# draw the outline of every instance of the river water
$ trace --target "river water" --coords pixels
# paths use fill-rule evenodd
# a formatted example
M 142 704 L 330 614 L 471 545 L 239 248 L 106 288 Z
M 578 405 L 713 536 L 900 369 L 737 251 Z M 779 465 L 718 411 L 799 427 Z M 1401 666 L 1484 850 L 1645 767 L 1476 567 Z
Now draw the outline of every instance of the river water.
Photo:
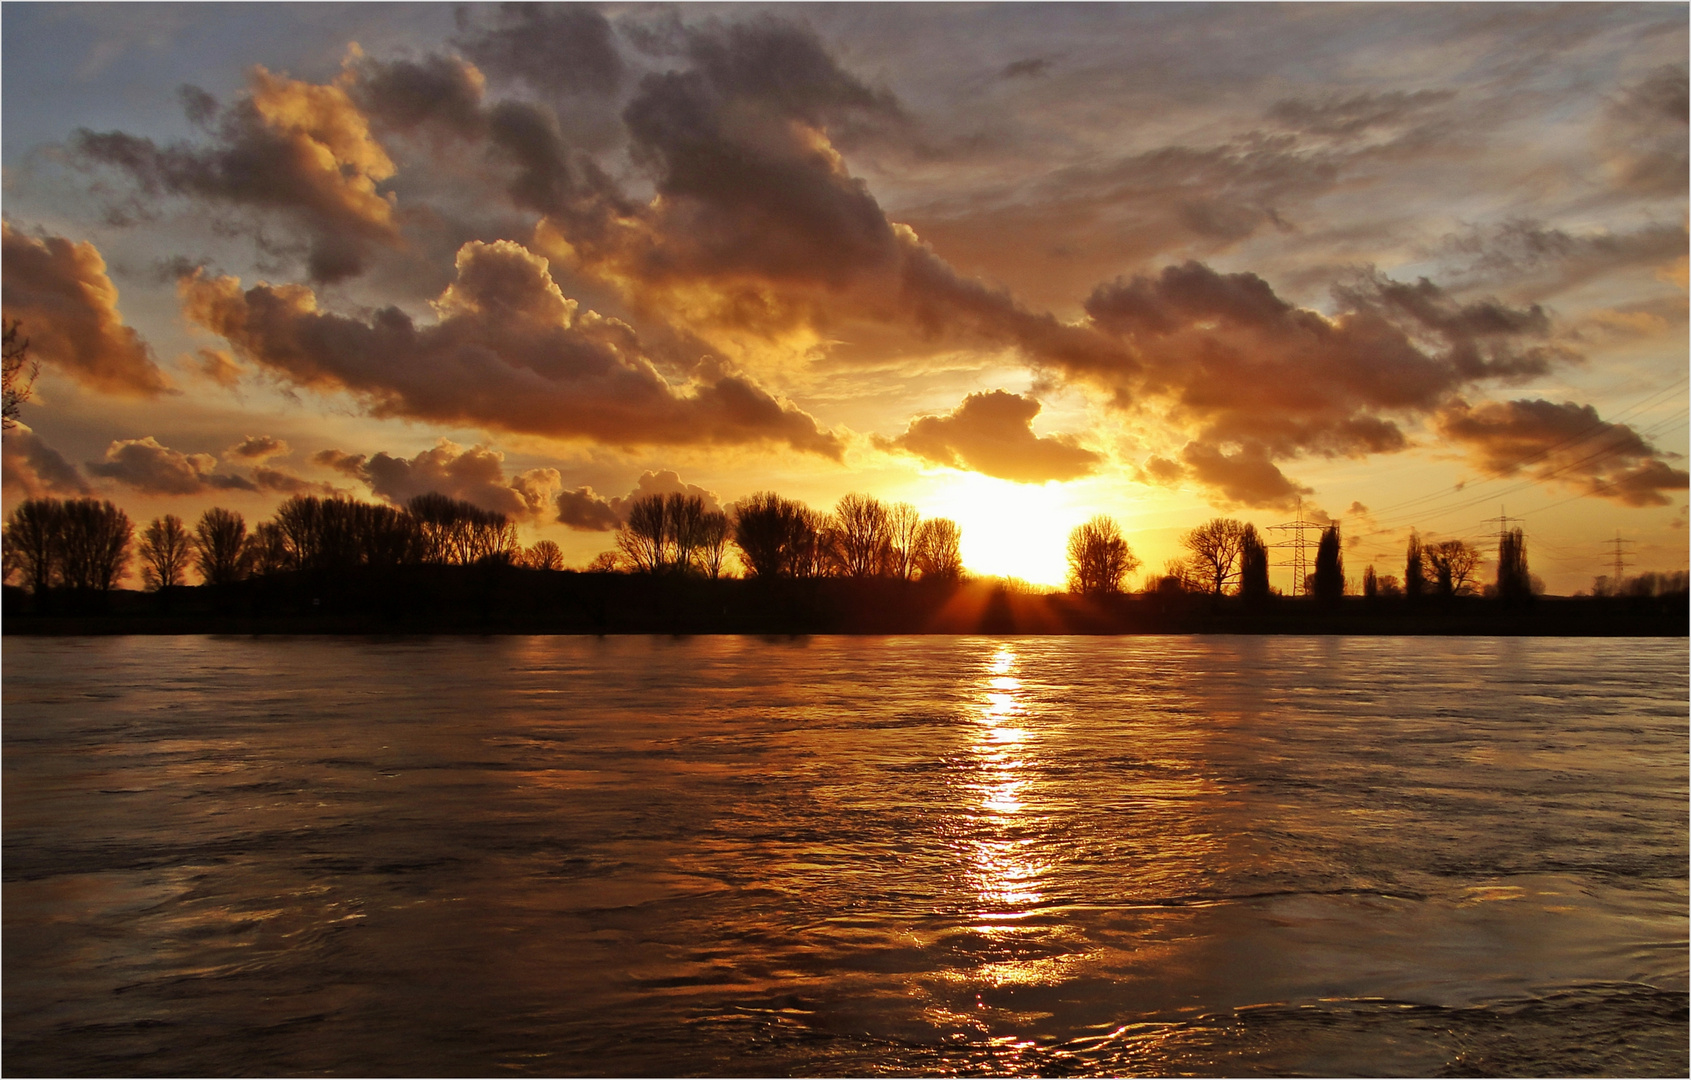
M 1687 1073 L 1687 642 L 1680 640 L 1233 638 L 177 638 L 4 640 L 4 1060 L 7 1075 L 56 1074 L 1344 1074 L 1348 1075 Z

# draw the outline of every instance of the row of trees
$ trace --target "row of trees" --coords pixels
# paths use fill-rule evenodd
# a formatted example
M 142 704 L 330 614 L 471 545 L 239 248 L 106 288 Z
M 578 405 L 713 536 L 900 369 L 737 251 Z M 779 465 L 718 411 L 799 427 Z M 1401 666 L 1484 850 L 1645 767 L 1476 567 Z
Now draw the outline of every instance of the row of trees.
M 1187 532 L 1181 541 L 1189 556 L 1167 562 L 1162 575 L 1147 583 L 1149 588 L 1161 592 L 1194 592 L 1260 598 L 1270 595 L 1267 546 L 1253 525 L 1229 518 L 1216 518 Z M 1378 574 L 1372 565 L 1363 573 L 1362 592 L 1367 598 L 1435 595 L 1447 597 L 1470 595 L 1479 590 L 1477 572 L 1483 560 L 1477 549 L 1461 539 L 1424 544 L 1413 531 L 1408 542 L 1404 578 Z M 1140 565 L 1113 519 L 1100 515 L 1071 532 L 1068 543 L 1069 587 L 1072 592 L 1096 595 L 1121 592 L 1126 578 Z M 1317 544 L 1313 571 L 1302 584 L 1304 593 L 1329 603 L 1347 592 L 1339 524 L 1333 521 L 1322 533 Z M 1521 600 L 1539 590 L 1528 570 L 1524 535 L 1518 527 L 1500 536 L 1495 594 L 1506 600 Z
M 525 554 L 518 545 L 514 525 L 503 515 L 433 493 L 416 497 L 403 509 L 342 499 L 295 495 L 279 506 L 274 517 L 250 530 L 240 513 L 217 506 L 206 511 L 190 530 L 175 514 L 154 519 L 142 531 L 139 544 L 132 547 L 134 529 L 126 514 L 108 501 L 35 499 L 20 502 L 8 519 L 5 534 L 6 578 L 16 573 L 31 592 L 54 587 L 105 592 L 120 583 L 134 555 L 139 557 L 141 578 L 149 590 L 181 585 L 191 566 L 207 584 L 225 584 L 253 576 L 300 570 L 342 570 L 360 566 L 390 566 L 410 563 L 467 564 L 490 561 L 510 563 L 535 559 L 561 566 L 557 545 L 545 540 Z
M 637 572 L 691 572 L 715 579 L 723 574 L 730 541 L 747 575 L 760 578 L 802 578 L 827 577 L 960 580 L 962 573 L 959 527 L 950 519 L 923 519 L 910 503 L 886 504 L 871 496 L 853 493 L 840 499 L 832 514 L 820 514 L 801 502 L 761 491 L 736 504 L 730 513 L 706 510 L 700 497 L 677 494 L 645 496 L 631 503 L 613 551 L 601 556 L 589 569 L 619 569 Z
M 152 520 L 134 545 L 134 529 L 126 514 L 108 501 L 33 499 L 19 503 L 7 521 L 4 548 L 8 581 L 15 573 L 32 593 L 51 588 L 106 591 L 118 586 L 136 555 L 144 584 L 151 590 L 182 585 L 190 567 L 213 586 L 288 571 L 342 571 L 362 566 L 506 564 L 553 571 L 565 568 L 558 544 L 546 539 L 525 550 L 519 545 L 515 525 L 504 516 L 433 492 L 413 498 L 403 509 L 343 499 L 296 495 L 279 506 L 274 517 L 250 530 L 240 513 L 215 506 L 190 527 L 173 514 Z M 866 495 L 847 495 L 828 516 L 772 493 L 758 493 L 727 512 L 707 510 L 701 498 L 682 494 L 652 495 L 633 501 L 616 539 L 616 549 L 599 557 L 589 570 L 723 576 L 732 542 L 748 575 L 762 577 L 866 577 L 960 579 L 963 571 L 957 524 L 947 519 L 922 519 L 908 503 L 888 505 Z

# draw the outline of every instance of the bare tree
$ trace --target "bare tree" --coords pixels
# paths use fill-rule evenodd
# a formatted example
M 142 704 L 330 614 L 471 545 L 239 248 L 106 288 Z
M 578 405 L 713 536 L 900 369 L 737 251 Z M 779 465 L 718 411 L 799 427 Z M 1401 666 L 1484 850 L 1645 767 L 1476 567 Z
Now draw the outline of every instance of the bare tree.
M 1423 547 L 1423 556 L 1434 572 L 1439 594 L 1446 597 L 1469 594 L 1472 590 L 1474 574 L 1482 560 L 1478 551 L 1462 540 L 1449 540 Z
M 1246 526 L 1236 519 L 1216 518 L 1188 532 L 1182 539 L 1183 545 L 1192 553 L 1196 568 L 1205 582 L 1208 590 L 1219 596 L 1235 578 L 1237 563 L 1243 547 Z
M 721 577 L 732 532 L 730 521 L 726 513 L 718 511 L 710 511 L 705 513 L 700 522 L 698 532 L 699 546 L 697 554 L 698 567 L 703 574 L 714 581 Z
M 247 532 L 244 520 L 239 513 L 215 506 L 204 512 L 194 530 L 194 543 L 197 567 L 206 584 L 221 585 L 242 579 L 246 574 L 246 544 Z
M 616 541 L 617 548 L 636 572 L 653 573 L 664 570 L 668 535 L 666 500 L 660 493 L 636 498 L 630 505 L 623 524 L 617 532 Z
M 917 539 L 917 568 L 923 580 L 930 579 L 955 582 L 962 578 L 964 568 L 960 551 L 960 530 L 955 521 L 946 518 L 924 520 L 919 527 Z
M 182 585 L 185 570 L 191 559 L 192 543 L 181 519 L 168 514 L 152 521 L 143 532 L 138 548 L 143 582 L 148 589 L 157 590 Z
M 126 514 L 108 501 L 80 499 L 66 502 L 63 507 L 62 552 L 61 574 L 63 583 L 70 588 L 105 592 L 113 589 L 122 578 L 130 560 L 133 527 Z
M 911 580 L 919 571 L 920 540 L 922 521 L 916 507 L 906 502 L 899 502 L 887 507 L 888 539 L 882 573 L 901 580 Z
M 876 576 L 884 572 L 891 540 L 891 520 L 886 506 L 871 496 L 853 493 L 841 498 L 836 506 L 832 521 L 834 533 L 834 553 L 842 575 L 857 578 Z
M 771 492 L 760 492 L 746 498 L 734 507 L 734 541 L 749 572 L 758 578 L 815 576 L 826 546 L 820 535 L 821 524 L 815 512 L 797 501 L 786 499 Z
M 526 559 L 527 566 L 535 570 L 558 571 L 564 569 L 565 562 L 559 544 L 549 539 L 542 539 L 528 549 Z
M 61 562 L 64 519 L 63 502 L 52 498 L 26 499 L 17 505 L 8 519 L 4 539 L 7 555 L 20 570 L 24 587 L 36 596 L 58 583 Z
M 1124 578 L 1139 566 L 1139 562 L 1122 536 L 1116 523 L 1109 516 L 1099 515 L 1072 530 L 1068 542 L 1069 588 L 1073 592 L 1091 595 L 1100 595 L 1119 592 Z
M 664 497 L 664 520 L 665 564 L 671 569 L 684 572 L 693 568 L 704 539 L 704 520 L 707 513 L 701 496 L 672 493 Z
M 255 527 L 246 543 L 245 559 L 249 573 L 259 575 L 268 575 L 289 571 L 298 567 L 286 535 L 277 522 L 265 522 Z
M 39 362 L 29 359 L 29 339 L 20 339 L 21 322 L 17 319 L 3 322 L 3 343 L 0 347 L 0 362 L 3 366 L 3 384 L 0 388 L 0 428 L 10 430 L 18 423 L 21 407 L 32 396 L 33 384 L 39 373 Z

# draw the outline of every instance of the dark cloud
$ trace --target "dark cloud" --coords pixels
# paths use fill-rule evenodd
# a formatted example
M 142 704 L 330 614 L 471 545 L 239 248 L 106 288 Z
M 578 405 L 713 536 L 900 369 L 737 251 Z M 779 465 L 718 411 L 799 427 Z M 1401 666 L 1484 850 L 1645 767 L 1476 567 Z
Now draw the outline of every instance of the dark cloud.
M 1299 496 L 1311 494 L 1313 490 L 1286 477 L 1260 444 L 1247 444 L 1230 452 L 1202 442 L 1190 442 L 1182 449 L 1179 461 L 1154 455 L 1134 474 L 1137 481 L 1155 486 L 1176 487 L 1190 483 L 1204 488 L 1212 502 L 1229 507 L 1291 509 Z
M 1048 75 L 1052 66 L 1049 60 L 1042 58 L 1028 58 L 1009 63 L 1000 71 L 1000 76 L 1005 79 L 1042 77 Z
M 875 438 L 876 445 L 884 449 L 905 451 L 936 464 L 968 470 L 1023 483 L 1070 480 L 1094 473 L 1104 457 L 1079 445 L 1071 435 L 1035 436 L 1031 424 L 1042 408 L 1037 400 L 1001 390 L 968 395 L 956 409 L 944 416 L 921 416 L 911 422 L 906 433 L 894 439 Z
M 118 291 L 107 275 L 105 262 L 92 243 L 75 243 L 57 236 L 30 237 L 14 231 L 10 222 L 2 222 L 4 275 L 0 282 L 0 302 L 6 318 L 20 320 L 33 358 L 92 388 L 111 393 L 154 397 L 170 388 L 147 343 L 125 322 L 118 308 Z
M 161 445 L 152 435 L 138 439 L 114 440 L 108 447 L 103 461 L 85 463 L 88 473 L 113 480 L 147 494 L 164 495 L 191 495 L 216 490 L 258 491 L 259 487 L 254 481 L 237 475 L 215 473 L 216 457 L 203 453 L 185 454 Z
M 359 56 L 349 67 L 355 78 L 348 89 L 351 97 L 377 127 L 387 131 L 410 132 L 426 125 L 435 125 L 470 139 L 483 134 L 486 124 L 482 109 L 485 81 L 481 70 L 459 58 L 433 54 L 418 60 L 379 61 Z
M 622 518 L 611 506 L 609 501 L 597 495 L 591 487 L 587 486 L 562 492 L 559 497 L 557 520 L 574 530 L 602 532 L 616 530 L 622 523 Z
M 69 143 L 74 157 L 84 164 L 109 166 L 127 175 L 144 197 L 170 195 L 249 209 L 284 213 L 309 236 L 308 269 L 314 281 L 338 281 L 362 271 L 373 246 L 398 244 L 393 200 L 379 187 L 394 175 L 394 164 L 370 132 L 366 118 L 341 85 L 312 85 L 255 68 L 249 93 L 211 118 L 204 98 L 192 97 L 189 113 L 206 119 L 211 139 L 209 146 L 183 142 L 160 146 L 150 139 L 119 132 L 98 133 L 79 128 Z
M 1629 231 L 1594 231 L 1574 233 L 1530 219 L 1514 219 L 1492 227 L 1475 227 L 1463 233 L 1446 237 L 1437 254 L 1459 265 L 1458 274 L 1467 279 L 1508 281 L 1517 285 L 1524 279 L 1550 277 L 1560 289 L 1577 285 L 1614 270 L 1640 266 L 1661 267 L 1686 256 L 1688 237 L 1685 224 L 1648 224 Z
M 635 487 L 627 496 L 608 498 L 599 495 L 589 486 L 561 492 L 557 501 L 558 521 L 577 531 L 612 531 L 623 523 L 630 505 L 637 499 L 652 495 L 664 495 L 675 493 L 699 497 L 708 511 L 722 510 L 718 495 L 699 486 L 683 482 L 677 473 L 671 470 L 644 472 Z
M 419 494 L 438 493 L 516 518 L 530 518 L 550 512 L 561 482 L 557 469 L 543 467 L 526 470 L 509 479 L 504 475 L 504 453 L 479 445 L 467 449 L 444 438 L 433 448 L 408 459 L 379 452 L 371 456 L 350 454 L 337 450 L 321 451 L 312 460 L 365 483 L 375 495 L 401 507 Z
M 284 456 L 291 452 L 291 448 L 286 441 L 265 435 L 246 437 L 240 442 L 225 450 L 223 456 L 225 460 L 233 459 L 242 461 L 261 462 L 273 457 Z
M 50 496 L 88 496 L 92 491 L 73 465 L 48 445 L 26 424 L 20 422 L 7 432 L 0 446 L 0 467 L 3 471 L 3 485 L 7 492 L 27 498 L 38 498 Z
M 504 3 L 496 7 L 460 7 L 457 12 L 459 31 L 453 42 L 466 55 L 498 78 L 519 81 L 538 91 L 560 94 L 614 94 L 622 81 L 625 66 L 616 46 L 613 27 L 597 9 L 579 4 Z
M 1687 134 L 1689 109 L 1687 67 L 1684 63 L 1659 67 L 1638 83 L 1628 88 L 1607 110 L 1601 137 L 1611 149 L 1611 161 L 1624 187 L 1643 193 L 1683 197 L 1691 171 L 1688 167 Z
M 1167 402 L 1166 419 L 1195 433 L 1178 476 L 1208 484 L 1233 503 L 1280 505 L 1301 490 L 1272 463 L 1308 454 L 1360 456 L 1403 449 L 1408 444 L 1396 421 L 1428 414 L 1465 386 L 1538 374 L 1566 355 L 1549 342 L 1550 320 L 1540 307 L 1513 308 L 1491 299 L 1461 302 L 1425 279 L 1408 285 L 1371 273 L 1334 293 L 1344 309 L 1331 318 L 1290 304 L 1254 273 L 1222 274 L 1196 262 L 1097 288 L 1085 304 L 1092 321 L 1130 346 L 1137 366 L 1124 370 L 1068 364 L 1063 373 L 1110 387 L 1122 401 Z
M 373 413 L 560 437 L 584 437 L 619 445 L 743 444 L 772 441 L 837 459 L 842 444 L 804 412 L 780 402 L 741 376 L 727 374 L 683 388 L 670 385 L 646 357 L 635 331 L 625 323 L 584 311 L 561 294 L 544 260 L 512 242 L 467 244 L 458 254 L 458 278 L 434 304 L 440 321 L 420 328 L 403 312 L 389 307 L 363 319 L 321 312 L 307 287 L 260 285 L 243 292 L 237 279 L 195 276 L 180 285 L 185 312 L 190 320 L 226 338 L 237 354 L 277 372 L 300 386 L 349 392 L 363 399 Z
M 1478 466 L 1493 474 L 1508 475 L 1523 473 L 1542 482 L 1553 482 L 1631 506 L 1667 505 L 1672 501 L 1664 492 L 1686 490 L 1691 474 L 1669 465 L 1664 454 L 1627 425 L 1603 421 L 1592 406 L 1565 402 L 1559 404 L 1541 399 L 1524 399 L 1505 402 L 1483 402 L 1474 407 L 1459 399 L 1438 412 L 1433 424 L 1442 437 L 1460 446 Z

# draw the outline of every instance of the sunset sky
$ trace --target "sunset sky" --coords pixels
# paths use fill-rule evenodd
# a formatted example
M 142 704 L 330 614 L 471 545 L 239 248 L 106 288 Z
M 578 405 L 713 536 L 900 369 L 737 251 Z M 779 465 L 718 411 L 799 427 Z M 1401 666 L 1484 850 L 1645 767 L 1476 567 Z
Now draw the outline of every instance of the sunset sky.
M 1687 566 L 1687 5 L 917 5 L 853 6 L 58 5 L 9 2 L 3 17 L 4 303 L 44 367 L 20 428 L 4 437 L 4 507 L 39 494 L 110 497 L 137 522 L 224 505 L 256 522 L 296 491 L 396 502 L 435 489 L 517 517 L 525 544 L 550 536 L 575 566 L 608 548 L 620 509 L 639 492 L 699 488 L 723 505 L 767 489 L 825 508 L 855 490 L 958 520 L 970 569 L 1058 584 L 1068 530 L 1097 512 L 1115 516 L 1148 572 L 1179 555 L 1180 532 L 1220 513 L 1268 526 L 1304 517 L 1341 520 L 1348 573 L 1400 573 L 1406 535 L 1470 539 L 1492 556 L 1501 511 L 1526 529 L 1531 567 L 1555 593 L 1589 588 L 1622 537 L 1630 572 Z M 1293 585 L 1278 549 L 1273 583 Z

